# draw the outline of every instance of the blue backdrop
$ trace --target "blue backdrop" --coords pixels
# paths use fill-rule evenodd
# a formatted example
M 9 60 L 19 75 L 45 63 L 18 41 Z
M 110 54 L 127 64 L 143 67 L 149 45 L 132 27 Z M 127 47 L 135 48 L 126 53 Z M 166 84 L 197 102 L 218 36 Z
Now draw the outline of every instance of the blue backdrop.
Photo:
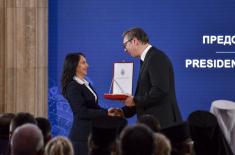
M 122 32 L 131 27 L 142 27 L 149 35 L 150 43 L 165 52 L 170 58 L 174 66 L 177 98 L 184 120 L 193 111 L 199 109 L 209 110 L 212 101 L 218 99 L 224 99 L 235 100 L 235 75 L 234 68 L 185 68 L 185 59 L 234 59 L 235 54 L 231 53 L 227 54 L 220 54 L 215 51 L 235 51 L 234 44 L 229 45 L 217 44 L 203 44 L 203 35 L 226 36 L 224 35 L 233 36 L 235 31 L 234 27 L 235 23 L 235 0 L 183 0 L 179 1 L 169 0 L 121 0 L 117 1 L 107 0 L 50 0 L 49 3 L 49 104 L 49 118 L 53 124 L 53 135 L 60 134 L 67 135 L 72 122 L 72 115 L 69 107 L 65 99 L 61 96 L 60 89 L 60 78 L 65 55 L 70 52 L 79 51 L 85 53 L 89 66 L 88 76 L 99 94 L 99 105 L 107 108 L 112 106 L 119 107 L 123 105 L 119 102 L 115 102 L 103 99 L 103 94 L 108 92 L 112 77 L 113 62 L 125 60 L 134 62 L 134 77 L 133 82 L 134 86 L 133 91 L 134 93 L 139 67 L 138 59 L 132 58 L 123 51 L 122 46 Z M 135 123 L 135 117 L 128 122 Z

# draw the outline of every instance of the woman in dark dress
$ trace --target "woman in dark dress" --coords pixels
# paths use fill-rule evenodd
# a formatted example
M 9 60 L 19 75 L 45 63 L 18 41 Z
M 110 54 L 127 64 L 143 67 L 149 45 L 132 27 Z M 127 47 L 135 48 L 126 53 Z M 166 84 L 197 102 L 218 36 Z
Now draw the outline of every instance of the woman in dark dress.
M 69 137 L 73 144 L 75 152 L 75 155 L 88 155 L 88 149 L 87 142 L 91 127 L 91 120 L 96 117 L 108 115 L 108 111 L 98 105 L 98 97 L 89 82 L 85 80 L 85 76 L 87 75 L 88 65 L 84 54 L 80 53 L 71 53 L 66 56 L 64 64 L 62 78 L 61 77 L 62 92 L 63 96 L 67 99 L 69 103 L 73 113 L 73 123 L 72 127 L 70 131 Z

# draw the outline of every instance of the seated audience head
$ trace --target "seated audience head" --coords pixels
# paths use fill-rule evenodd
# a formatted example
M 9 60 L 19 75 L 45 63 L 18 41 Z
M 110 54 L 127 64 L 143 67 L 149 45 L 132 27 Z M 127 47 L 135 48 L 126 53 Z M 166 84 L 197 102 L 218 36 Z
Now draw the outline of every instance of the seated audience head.
M 138 119 L 137 123 L 141 123 L 146 125 L 155 132 L 156 132 L 160 131 L 161 127 L 160 128 L 160 123 L 154 116 L 147 114 L 143 115 L 141 115 Z
M 231 148 L 230 147 L 221 130 L 217 121 L 217 118 L 211 113 L 207 111 L 203 111 L 199 110 L 193 112 L 189 115 L 188 120 L 190 131 L 192 139 L 194 142 L 194 149 L 196 154 L 203 155 L 207 155 L 211 154 L 216 155 L 228 155 L 232 154 Z
M 0 116 L 0 155 L 5 154 L 9 151 L 8 145 L 9 143 L 9 132 L 10 124 L 11 120 L 15 117 L 15 114 L 11 113 L 6 113 L 1 115 Z
M 44 145 L 46 145 L 48 141 L 52 138 L 51 131 L 51 125 L 48 119 L 41 117 L 37 117 L 36 119 L 38 127 L 39 127 L 42 132 L 44 139 Z
M 45 155 L 74 155 L 74 152 L 72 144 L 69 139 L 68 139 L 65 137 L 61 136 L 57 136 L 57 137 L 52 138 L 47 144 L 45 148 Z
M 23 112 L 19 112 L 21 113 L 17 113 L 16 115 L 12 120 L 10 126 L 10 134 L 13 134 L 14 130 L 18 127 L 24 124 L 29 123 L 33 124 L 37 124 L 35 119 L 33 115 L 29 113 Z
M 43 140 L 43 136 L 40 129 L 35 125 L 33 124 L 25 124 L 21 126 L 16 128 L 12 136 L 10 144 L 11 148 L 11 154 L 14 155 L 42 155 L 43 153 L 44 145 Z
M 92 128 L 91 133 L 89 137 L 89 143 L 88 141 L 90 155 L 103 154 L 101 155 L 111 154 L 111 152 L 116 152 L 117 150 L 116 144 L 116 140 L 122 130 L 127 124 L 127 120 L 123 118 L 119 117 L 115 117 L 103 116 L 102 117 L 98 117 L 92 120 Z
M 0 139 L 9 139 L 9 133 L 11 120 L 15 117 L 15 114 L 11 113 L 5 113 L 4 115 L 3 113 L 0 117 Z
M 160 133 L 155 133 L 154 136 L 155 144 L 156 146 L 154 152 L 155 155 L 171 155 L 171 144 L 168 138 L 164 135 Z
M 132 126 L 128 126 L 122 130 L 120 137 L 120 143 L 119 150 L 121 155 L 152 155 L 154 152 L 156 146 L 154 142 L 154 133 L 150 128 L 145 125 L 141 124 L 137 124 Z
M 182 155 L 191 154 L 192 152 L 192 145 L 193 143 L 191 139 L 190 134 L 189 127 L 187 122 L 181 122 L 183 123 L 178 123 L 173 125 L 173 126 L 163 129 L 160 131 L 170 139 L 172 147 L 172 154 L 175 155 Z

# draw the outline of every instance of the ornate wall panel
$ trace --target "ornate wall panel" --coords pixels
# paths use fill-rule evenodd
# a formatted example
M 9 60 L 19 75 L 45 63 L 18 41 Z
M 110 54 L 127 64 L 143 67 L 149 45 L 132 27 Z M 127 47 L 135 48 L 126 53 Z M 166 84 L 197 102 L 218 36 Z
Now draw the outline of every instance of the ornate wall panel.
M 37 116 L 47 116 L 47 89 L 48 61 L 48 4 L 47 0 L 0 0 L 0 17 L 1 21 L 0 28 L 0 32 L 5 34 L 0 36 L 1 54 L 0 58 L 1 62 L 0 64 L 1 68 L 0 82 L 0 112 L 18 112 L 22 111 L 29 112 Z

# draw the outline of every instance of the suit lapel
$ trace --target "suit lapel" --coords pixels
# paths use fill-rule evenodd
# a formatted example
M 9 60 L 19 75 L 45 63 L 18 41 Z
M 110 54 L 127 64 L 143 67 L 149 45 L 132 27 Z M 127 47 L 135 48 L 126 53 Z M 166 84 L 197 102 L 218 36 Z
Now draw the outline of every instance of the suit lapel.
M 81 85 L 84 92 L 85 92 L 84 95 L 86 96 L 87 100 L 88 98 L 94 100 L 95 102 L 96 104 L 98 101 L 98 97 L 97 95 L 97 100 L 95 101 L 95 97 L 91 91 L 84 85 L 86 84 L 83 84 Z M 89 83 L 90 88 L 95 92 L 96 96 L 97 94 L 94 90 L 90 84 Z
M 90 83 L 89 84 L 90 88 L 93 90 L 97 97 L 97 99 L 96 103 L 98 103 L 98 97 L 97 93 L 94 89 Z M 95 97 L 94 96 L 94 98 L 95 98 Z
M 140 77 L 143 71 L 144 70 L 149 59 L 152 51 L 151 48 L 152 50 L 152 46 L 147 53 L 144 61 L 140 69 L 139 76 L 138 80 L 140 80 Z
M 136 94 L 139 88 L 140 78 L 141 80 L 141 75 L 146 66 L 147 63 L 149 58 L 150 58 L 151 52 L 152 54 L 152 48 L 154 47 L 151 47 L 147 53 L 145 57 L 144 61 L 141 67 L 140 68 L 139 74 L 137 82 L 137 85 L 135 93 Z

